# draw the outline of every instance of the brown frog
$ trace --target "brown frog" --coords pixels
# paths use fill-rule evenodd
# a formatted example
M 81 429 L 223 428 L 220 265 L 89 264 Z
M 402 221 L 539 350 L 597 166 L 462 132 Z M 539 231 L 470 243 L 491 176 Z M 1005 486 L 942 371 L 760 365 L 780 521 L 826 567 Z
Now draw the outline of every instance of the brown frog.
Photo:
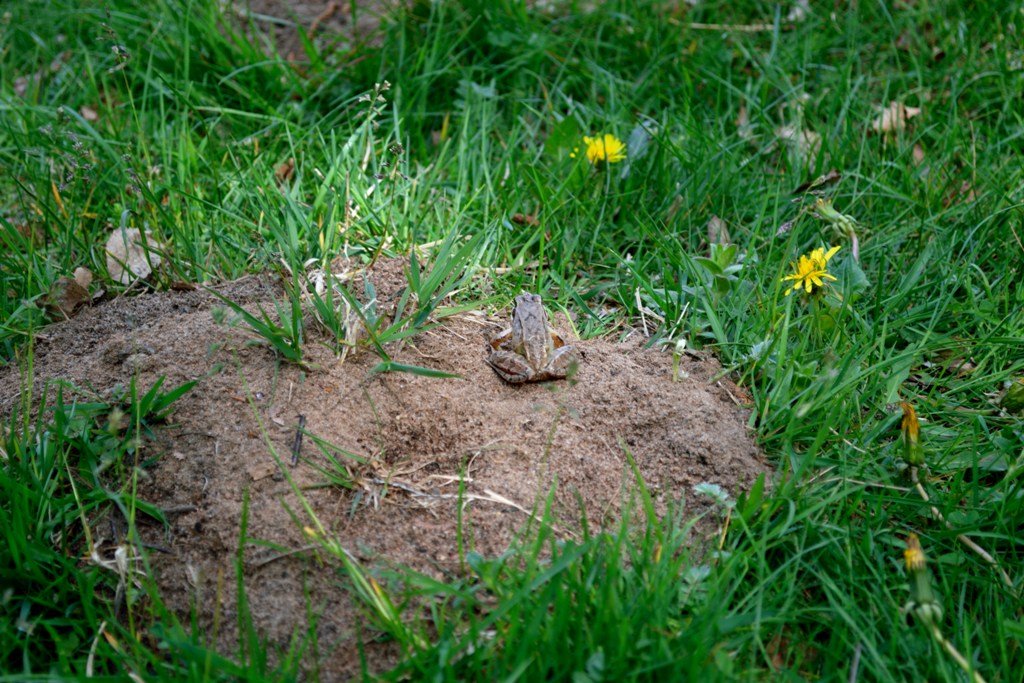
M 578 361 L 578 354 L 575 348 L 567 344 L 550 325 L 540 295 L 525 293 L 515 298 L 511 327 L 501 332 L 490 341 L 491 350 L 487 361 L 499 376 L 507 382 L 516 384 L 565 378 L 571 369 Z

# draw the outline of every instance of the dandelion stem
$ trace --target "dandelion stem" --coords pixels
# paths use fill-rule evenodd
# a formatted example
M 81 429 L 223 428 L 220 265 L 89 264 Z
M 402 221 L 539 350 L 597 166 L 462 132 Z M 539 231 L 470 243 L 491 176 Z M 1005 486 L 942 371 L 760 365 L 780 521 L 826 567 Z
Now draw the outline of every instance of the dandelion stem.
M 998 564 L 992 555 L 965 534 L 957 534 L 956 539 L 979 556 L 994 570 L 999 574 L 1004 584 L 1016 595 L 1016 591 L 1013 582 L 1005 571 Z M 914 487 L 924 502 L 928 503 L 933 517 L 952 531 L 954 526 L 947 521 L 937 507 L 931 505 L 930 498 L 920 482 L 917 466 L 912 466 L 911 471 L 911 479 Z
M 979 673 L 971 665 L 955 647 L 950 641 L 945 638 L 936 624 L 929 620 L 928 625 L 929 632 L 936 641 L 950 656 L 965 673 L 969 675 L 973 683 L 987 683 L 985 678 Z

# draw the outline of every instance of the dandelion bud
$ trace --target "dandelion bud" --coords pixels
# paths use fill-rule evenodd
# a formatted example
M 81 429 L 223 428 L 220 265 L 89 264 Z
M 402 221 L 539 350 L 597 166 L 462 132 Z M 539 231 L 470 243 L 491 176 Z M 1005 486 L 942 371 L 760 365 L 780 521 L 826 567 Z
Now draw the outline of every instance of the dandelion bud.
M 907 547 L 904 553 L 904 557 L 909 580 L 910 600 L 907 607 L 920 620 L 934 624 L 941 620 L 943 613 L 942 607 L 935 598 L 930 583 L 930 575 L 927 569 L 925 555 L 916 534 L 910 533 L 906 541 Z
M 901 402 L 901 407 L 903 411 L 903 416 L 901 427 L 904 450 L 904 459 L 912 466 L 919 466 L 924 464 L 924 455 L 919 436 L 920 425 L 914 408 L 908 402 Z

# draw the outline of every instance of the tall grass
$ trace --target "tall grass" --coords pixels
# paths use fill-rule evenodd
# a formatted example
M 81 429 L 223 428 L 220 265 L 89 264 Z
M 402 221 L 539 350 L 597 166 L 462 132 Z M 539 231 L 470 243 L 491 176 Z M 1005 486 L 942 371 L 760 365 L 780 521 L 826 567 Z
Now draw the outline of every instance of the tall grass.
M 743 514 L 730 515 L 717 550 L 697 560 L 681 539 L 684 517 L 642 520 L 562 546 L 536 529 L 502 559 L 466 555 L 467 575 L 447 585 L 408 575 L 385 586 L 417 630 L 403 661 L 390 677 L 612 680 L 699 676 L 724 679 L 959 680 L 963 673 L 922 627 L 900 611 L 910 595 L 901 557 L 907 533 L 919 533 L 944 613 L 943 632 L 987 681 L 1018 681 L 1023 667 L 1022 421 L 997 407 L 999 392 L 1024 370 L 1021 121 L 1021 17 L 1013 3 L 863 3 L 788 19 L 789 8 L 761 2 L 561 4 L 548 8 L 513 2 L 416 2 L 394 9 L 377 44 L 354 40 L 333 53 L 309 47 L 297 64 L 267 50 L 258 29 L 206 0 L 102 3 L 8 3 L 0 31 L 0 320 L 0 355 L 11 371 L 30 364 L 33 336 L 52 318 L 44 303 L 59 277 L 86 266 L 111 294 L 124 289 L 106 276 L 103 244 L 124 211 L 163 245 L 165 267 L 134 290 L 168 288 L 177 280 L 208 282 L 281 265 L 329 264 L 335 256 L 409 255 L 418 244 L 477 244 L 455 305 L 505 300 L 525 288 L 576 311 L 585 336 L 647 322 L 654 338 L 712 348 L 753 397 L 751 424 L 777 470 L 774 486 Z M 199 679 L 285 677 L 291 672 L 210 653 L 158 606 L 140 620 L 161 645 L 140 641 L 115 604 L 117 577 L 77 558 L 102 497 L 97 489 L 73 490 L 75 466 L 97 432 L 78 405 L 59 414 L 34 411 L 41 397 L 25 395 L 21 418 L 7 429 L 0 506 L 6 540 L 3 658 L 10 679 L 126 670 Z M 811 306 L 780 282 L 800 253 L 839 244 L 831 308 Z M 911 483 L 901 455 L 899 400 L 917 408 L 928 469 L 922 485 L 951 528 L 938 522 Z M 824 193 L 837 210 L 856 219 L 859 250 L 795 188 L 835 168 L 843 177 Z M 595 168 L 575 152 L 585 135 L 608 132 L 629 142 L 628 162 Z M 422 326 L 461 275 L 461 265 L 444 273 L 408 310 Z M 892 100 L 923 109 L 904 129 L 883 135 L 870 124 Z M 713 215 L 724 221 L 737 250 L 718 264 L 706 228 Z M 957 537 L 976 538 L 1011 576 L 1012 589 Z M 779 138 L 783 126 L 821 136 L 810 148 Z M 127 487 L 119 500 L 128 510 L 145 504 Z M 246 651 L 262 662 L 257 638 Z

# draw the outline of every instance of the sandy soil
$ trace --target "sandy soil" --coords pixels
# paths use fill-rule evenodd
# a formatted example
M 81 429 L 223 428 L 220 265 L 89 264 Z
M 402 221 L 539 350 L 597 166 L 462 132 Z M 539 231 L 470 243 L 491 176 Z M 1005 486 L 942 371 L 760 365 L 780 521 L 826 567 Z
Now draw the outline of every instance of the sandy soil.
M 318 615 L 322 679 L 337 680 L 357 672 L 353 633 L 372 639 L 337 568 L 319 562 L 301 528 L 309 522 L 296 495 L 271 456 L 274 448 L 316 515 L 338 541 L 372 571 L 399 563 L 444 578 L 459 572 L 457 541 L 458 481 L 463 478 L 465 543 L 484 555 L 500 554 L 553 488 L 559 535 L 577 535 L 581 513 L 596 528 L 617 522 L 635 487 L 623 449 L 630 449 L 660 508 L 684 495 L 690 513 L 706 511 L 706 501 L 690 494 L 693 484 L 712 481 L 735 494 L 768 468 L 746 427 L 743 392 L 726 380 L 707 381 L 721 369 L 712 356 L 696 354 L 683 358 L 688 379 L 672 382 L 671 354 L 643 348 L 640 338 L 621 344 L 603 340 L 576 341 L 582 360 L 575 380 L 515 386 L 505 384 L 484 361 L 488 337 L 508 323 L 505 315 L 463 314 L 391 351 L 395 360 L 459 374 L 462 379 L 437 379 L 403 373 L 370 375 L 379 358 L 364 349 L 342 363 L 325 346 L 310 339 L 305 355 L 322 368 L 310 372 L 282 362 L 243 329 L 217 323 L 212 311 L 222 304 L 205 291 L 150 294 L 105 302 L 45 330 L 36 343 L 35 383 L 63 379 L 102 395 L 136 375 L 144 388 L 165 374 L 168 386 L 200 378 L 147 452 L 158 457 L 142 489 L 141 497 L 169 511 L 170 527 L 144 522 L 143 540 L 169 552 L 150 554 L 162 592 L 186 622 L 192 609 L 205 630 L 217 623 L 216 643 L 228 654 L 237 651 L 234 568 L 243 498 L 249 492 L 249 542 L 244 552 L 245 580 L 254 621 L 263 636 L 285 648 L 295 628 L 304 629 L 311 610 Z M 253 277 L 219 287 L 225 295 L 252 308 L 259 302 L 270 310 L 283 293 L 271 279 Z M 404 282 L 401 260 L 382 263 L 372 276 L 383 304 L 394 300 Z M 360 464 L 333 453 L 346 466 L 351 488 L 327 484 L 330 463 L 314 437 L 365 460 Z M 21 380 L 17 367 L 0 368 L 0 413 L 14 410 Z M 300 414 L 308 431 L 298 466 L 288 464 Z M 386 666 L 394 655 L 385 643 L 369 648 L 374 666 Z
M 305 61 L 307 57 L 299 32 L 301 27 L 319 50 L 349 49 L 356 46 L 376 43 L 382 17 L 398 4 L 398 0 L 299 0 L 293 2 L 286 0 L 236 0 L 232 5 L 232 14 L 239 20 L 242 27 L 251 20 L 265 34 L 272 37 L 276 51 L 288 61 Z

